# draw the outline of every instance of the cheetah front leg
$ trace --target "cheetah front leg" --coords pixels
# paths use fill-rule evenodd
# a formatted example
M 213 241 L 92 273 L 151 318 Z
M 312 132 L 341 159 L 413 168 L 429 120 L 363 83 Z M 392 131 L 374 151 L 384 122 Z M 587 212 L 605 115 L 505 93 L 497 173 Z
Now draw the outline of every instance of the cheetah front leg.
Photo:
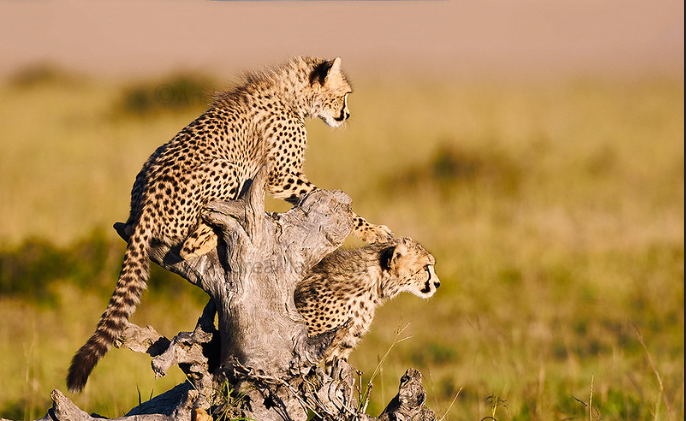
M 283 199 L 294 205 L 298 203 L 300 199 L 317 188 L 308 181 L 304 173 L 300 172 L 298 173 L 290 173 L 271 175 L 269 182 L 269 191 L 274 197 Z M 353 212 L 353 235 L 357 238 L 369 244 L 388 241 L 393 237 L 393 233 L 386 225 L 378 225 L 370 223 L 360 216 Z
M 387 242 L 393 238 L 393 233 L 387 226 L 374 224 L 370 223 L 365 219 L 355 213 L 353 213 L 354 218 L 353 235 L 357 238 L 369 244 L 371 244 Z

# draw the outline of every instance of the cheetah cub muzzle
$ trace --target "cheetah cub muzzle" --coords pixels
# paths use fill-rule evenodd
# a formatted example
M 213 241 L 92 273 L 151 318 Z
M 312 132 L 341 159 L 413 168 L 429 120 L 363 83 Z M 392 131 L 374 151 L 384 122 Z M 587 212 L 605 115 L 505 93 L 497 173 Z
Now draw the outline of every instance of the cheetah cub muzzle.
M 377 306 L 403 292 L 410 292 L 421 298 L 430 298 L 441 284 L 434 270 L 435 258 L 418 243 L 410 238 L 398 238 L 388 242 L 350 250 L 340 249 L 330 254 L 310 270 L 308 274 L 296 287 L 294 299 L 297 309 L 305 320 L 309 337 L 323 333 L 348 323 L 347 330 L 339 341 L 332 344 L 325 354 L 327 365 L 337 359 L 346 360 L 363 335 L 369 330 Z

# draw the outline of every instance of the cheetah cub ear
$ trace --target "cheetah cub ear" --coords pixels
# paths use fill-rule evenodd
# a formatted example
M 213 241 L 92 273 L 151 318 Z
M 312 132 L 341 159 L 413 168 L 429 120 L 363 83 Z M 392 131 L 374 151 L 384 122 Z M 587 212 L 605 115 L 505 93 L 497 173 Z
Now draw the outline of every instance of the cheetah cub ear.
M 402 243 L 396 245 L 388 247 L 381 251 L 380 256 L 380 264 L 383 269 L 396 275 L 397 276 L 400 268 L 402 264 L 403 257 L 408 253 L 408 249 L 406 245 Z
M 340 57 L 336 57 L 333 61 L 330 69 L 329 70 L 327 77 L 328 79 L 328 75 L 332 75 L 341 74 L 341 59 Z
M 340 56 L 331 61 L 325 61 L 315 67 L 310 76 L 310 84 L 313 86 L 318 86 L 323 87 L 329 85 L 335 85 L 342 84 L 342 80 L 344 77 L 341 67 L 341 61 Z
M 407 255 L 408 251 L 407 247 L 404 243 L 400 243 L 394 248 L 389 267 L 388 268 L 397 272 L 402 262 L 403 257 Z

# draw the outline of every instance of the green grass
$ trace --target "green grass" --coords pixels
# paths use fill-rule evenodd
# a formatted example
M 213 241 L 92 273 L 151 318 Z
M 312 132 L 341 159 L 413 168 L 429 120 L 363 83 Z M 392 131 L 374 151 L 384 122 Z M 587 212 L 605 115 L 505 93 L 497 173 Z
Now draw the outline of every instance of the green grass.
M 492 416 L 499 420 L 678 420 L 684 418 L 684 336 L 683 239 L 684 219 L 683 80 L 676 78 L 656 77 L 627 81 L 585 79 L 539 83 L 468 81 L 358 81 L 349 102 L 353 116 L 345 130 L 334 130 L 317 121 L 309 122 L 308 177 L 322 188 L 341 188 L 353 197 L 355 209 L 371 221 L 388 225 L 399 235 L 412 236 L 434 252 L 443 285 L 430 301 L 404 295 L 380 308 L 372 330 L 352 356 L 350 362 L 365 373 L 365 384 L 394 340 L 396 328 L 410 323 L 403 335 L 412 337 L 395 345 L 376 375 L 368 412 L 377 414 L 396 392 L 400 376 L 412 365 L 424 374 L 429 406 L 447 420 L 472 420 Z M 161 80 L 118 84 L 41 72 L 0 87 L 0 121 L 3 127 L 0 188 L 0 356 L 0 417 L 35 418 L 44 415 L 52 388 L 65 390 L 64 375 L 72 354 L 90 334 L 114 286 L 123 244 L 109 227 L 127 216 L 130 185 L 146 156 L 200 113 L 211 79 L 176 76 Z M 85 410 L 111 417 L 121 416 L 143 396 L 160 393 L 183 379 L 178 369 L 168 378 L 154 381 L 147 357 L 115 349 L 97 367 L 85 393 L 73 399 Z M 204 302 L 191 285 L 157 270 L 134 320 L 168 335 L 192 328 Z M 165 101 L 168 92 L 185 92 L 189 101 Z M 274 210 L 288 209 L 283 203 L 269 201 Z

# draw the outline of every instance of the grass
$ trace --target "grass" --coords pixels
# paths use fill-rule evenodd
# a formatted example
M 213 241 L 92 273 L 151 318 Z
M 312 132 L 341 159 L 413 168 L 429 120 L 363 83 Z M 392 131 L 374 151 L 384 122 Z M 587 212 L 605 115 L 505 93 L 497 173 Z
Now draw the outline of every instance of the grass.
M 397 391 L 399 378 L 410 365 L 423 372 L 429 406 L 447 421 L 493 418 L 500 420 L 676 420 L 684 418 L 684 338 L 683 239 L 684 221 L 683 79 L 659 77 L 614 81 L 596 78 L 534 83 L 471 81 L 358 81 L 349 102 L 353 116 L 345 130 L 333 130 L 316 121 L 310 122 L 306 174 L 321 187 L 343 189 L 353 197 L 356 212 L 421 242 L 435 254 L 442 287 L 431 301 L 402 296 L 380 308 L 371 331 L 352 355 L 351 363 L 364 372 L 364 386 L 383 358 L 371 392 L 369 414 L 379 413 Z M 123 246 L 109 226 L 127 217 L 130 186 L 144 159 L 202 111 L 209 79 L 176 77 L 119 84 L 50 72 L 36 73 L 1 85 L 0 120 L 3 127 L 0 188 L 0 347 L 0 417 L 33 419 L 44 415 L 52 388 L 64 389 L 64 376 L 71 356 L 92 331 L 113 287 Z M 99 364 L 84 394 L 72 397 L 83 409 L 110 417 L 121 416 L 143 396 L 162 393 L 183 378 L 179 370 L 155 382 L 146 357 L 115 349 Z M 165 336 L 192 328 L 204 302 L 183 280 L 156 270 L 133 322 L 152 325 Z M 402 320 L 407 337 L 385 355 Z M 190 101 L 163 101 L 180 89 Z M 288 208 L 272 200 L 274 211 Z

